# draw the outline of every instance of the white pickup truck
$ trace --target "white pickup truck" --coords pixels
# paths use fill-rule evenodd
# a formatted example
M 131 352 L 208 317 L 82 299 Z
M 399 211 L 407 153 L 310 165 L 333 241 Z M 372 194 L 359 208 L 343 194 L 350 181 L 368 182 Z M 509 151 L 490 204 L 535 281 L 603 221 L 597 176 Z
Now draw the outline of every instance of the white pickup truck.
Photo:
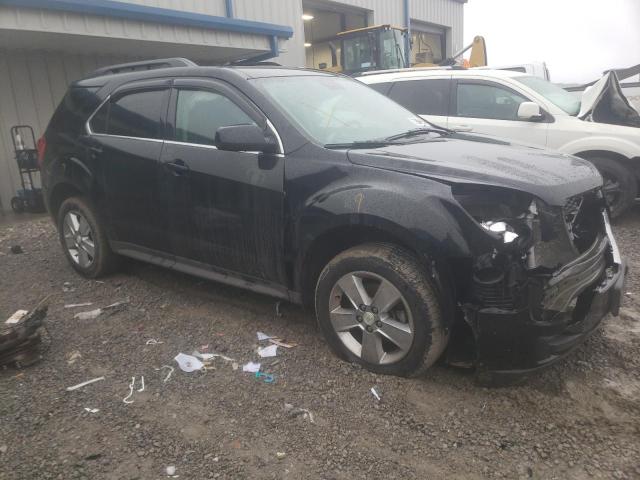
M 413 68 L 362 75 L 358 79 L 391 98 L 432 123 L 458 131 L 475 132 L 510 139 L 522 143 L 548 148 L 587 159 L 599 169 L 605 181 L 605 192 L 613 216 L 618 216 L 635 201 L 640 181 L 640 116 L 621 92 L 617 79 L 608 74 L 595 84 L 580 98 L 542 78 L 517 71 L 482 69 L 427 69 Z

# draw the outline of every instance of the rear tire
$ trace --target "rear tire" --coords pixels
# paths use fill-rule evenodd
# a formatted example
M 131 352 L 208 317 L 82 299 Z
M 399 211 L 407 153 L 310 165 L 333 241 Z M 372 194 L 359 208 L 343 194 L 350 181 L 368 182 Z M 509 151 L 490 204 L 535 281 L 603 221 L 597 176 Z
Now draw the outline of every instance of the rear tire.
M 632 171 L 619 161 L 612 158 L 602 157 L 590 157 L 586 159 L 595 165 L 603 177 L 604 183 L 604 190 L 605 196 L 609 205 L 611 217 L 616 218 L 626 211 L 634 202 L 638 192 L 638 187 L 636 177 Z
M 315 300 L 318 323 L 332 350 L 340 357 L 348 361 L 361 364 L 369 370 L 378 373 L 402 376 L 414 376 L 422 374 L 439 358 L 448 343 L 448 333 L 445 328 L 442 310 L 442 299 L 423 262 L 404 249 L 388 244 L 366 244 L 346 250 L 329 262 L 320 275 L 317 283 Z
M 97 278 L 111 273 L 117 269 L 119 262 L 119 258 L 111 249 L 104 229 L 94 208 L 87 199 L 79 197 L 72 197 L 65 200 L 59 208 L 57 224 L 60 241 L 68 261 L 75 270 L 87 278 Z

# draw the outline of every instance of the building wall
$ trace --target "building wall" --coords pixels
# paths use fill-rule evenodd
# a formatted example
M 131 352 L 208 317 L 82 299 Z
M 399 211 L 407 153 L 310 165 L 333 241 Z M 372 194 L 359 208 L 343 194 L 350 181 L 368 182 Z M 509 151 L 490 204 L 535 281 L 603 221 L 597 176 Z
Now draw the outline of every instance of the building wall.
M 10 209 L 10 199 L 21 186 L 9 131 L 12 125 L 25 124 L 33 126 L 37 139 L 44 131 L 55 108 L 63 97 L 69 83 L 83 76 L 101 66 L 125 62 L 132 59 L 122 56 L 73 55 L 58 53 L 32 52 L 16 50 L 0 50 L 0 125 L 0 191 L 1 211 Z
M 156 7 L 170 9 L 186 11 L 216 16 L 226 16 L 226 7 L 225 0 L 128 0 L 124 3 L 129 3 Z
M 275 61 L 287 66 L 305 66 L 304 33 L 302 15 L 302 0 L 234 0 L 234 16 L 241 19 L 261 21 L 282 25 L 287 25 L 292 27 L 294 31 L 292 38 L 288 40 L 280 40 L 280 48 L 285 50 Z

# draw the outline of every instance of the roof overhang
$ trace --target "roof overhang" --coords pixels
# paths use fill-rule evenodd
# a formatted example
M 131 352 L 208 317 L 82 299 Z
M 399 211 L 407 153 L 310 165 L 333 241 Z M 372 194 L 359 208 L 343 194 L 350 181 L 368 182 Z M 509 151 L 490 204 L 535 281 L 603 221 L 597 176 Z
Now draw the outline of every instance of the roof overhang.
M 207 15 L 197 13 L 108 0 L 0 0 L 0 5 L 11 6 L 23 8 L 33 8 L 80 14 L 96 15 L 148 22 L 225 31 L 230 32 L 272 36 L 288 39 L 293 35 L 293 27 L 233 18 Z
M 245 59 L 262 60 L 277 56 L 279 52 L 278 40 L 290 38 L 293 33 L 292 27 L 225 17 L 207 15 L 109 0 L 0 0 L 0 46 L 6 48 L 55 51 L 62 51 L 66 53 L 97 55 L 123 54 L 130 58 L 161 58 L 169 56 L 189 57 L 203 64 L 218 64 Z

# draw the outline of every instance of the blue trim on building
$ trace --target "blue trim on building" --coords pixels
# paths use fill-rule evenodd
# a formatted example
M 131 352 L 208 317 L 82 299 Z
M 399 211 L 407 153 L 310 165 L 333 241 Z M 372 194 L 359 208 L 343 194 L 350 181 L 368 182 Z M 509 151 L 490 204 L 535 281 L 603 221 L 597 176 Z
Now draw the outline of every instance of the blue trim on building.
M 226 16 L 229 18 L 233 18 L 234 16 L 233 0 L 225 0 L 225 2 Z
M 293 34 L 293 30 L 290 26 L 286 26 L 253 21 L 194 13 L 109 0 L 0 0 L 0 6 L 9 6 L 27 8 L 35 8 L 82 14 L 97 15 L 149 22 L 226 31 L 238 33 L 273 36 L 283 38 L 290 38 Z M 228 5 L 232 2 L 228 1 Z

